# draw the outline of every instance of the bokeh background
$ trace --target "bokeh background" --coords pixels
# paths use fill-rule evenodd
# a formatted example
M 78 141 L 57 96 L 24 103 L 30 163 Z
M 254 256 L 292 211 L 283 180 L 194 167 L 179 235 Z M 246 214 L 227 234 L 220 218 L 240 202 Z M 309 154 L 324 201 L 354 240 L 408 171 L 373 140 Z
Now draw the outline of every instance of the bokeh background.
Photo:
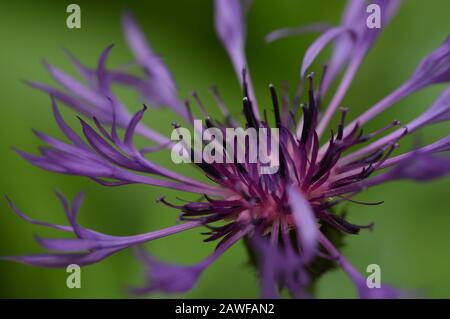
M 72 198 L 80 190 L 86 191 L 86 199 L 81 209 L 80 220 L 83 225 L 113 234 L 124 235 L 152 230 L 173 225 L 178 212 L 155 203 L 154 199 L 163 194 L 172 199 L 181 194 L 147 186 L 129 186 L 117 188 L 105 188 L 81 177 L 65 176 L 40 170 L 23 161 L 10 148 L 14 146 L 33 153 L 41 143 L 31 133 L 31 127 L 61 137 L 52 117 L 49 97 L 26 86 L 21 80 L 29 79 L 53 83 L 40 62 L 44 59 L 75 75 L 75 71 L 61 49 L 66 47 L 88 66 L 95 66 L 100 53 L 110 43 L 116 44 L 107 66 L 114 67 L 130 61 L 132 57 L 125 44 L 120 25 L 120 13 L 127 9 L 134 13 L 155 50 L 161 54 L 175 76 L 183 97 L 195 88 L 209 106 L 212 102 L 207 89 L 215 83 L 236 115 L 240 112 L 240 91 L 228 59 L 214 33 L 211 0 L 174 1 L 78 1 L 82 14 L 82 28 L 70 30 L 65 26 L 67 1 L 30 1 L 2 1 L 0 5 L 0 108 L 0 192 L 11 197 L 19 207 L 34 217 L 60 223 L 66 222 L 61 208 L 52 191 L 57 188 Z M 352 205 L 348 206 L 350 220 L 356 223 L 376 222 L 374 231 L 346 238 L 345 255 L 362 271 L 372 262 L 382 266 L 382 281 L 407 290 L 419 289 L 427 297 L 450 298 L 450 237 L 449 178 L 431 183 L 396 182 L 369 190 L 358 198 L 373 201 L 384 200 L 386 204 L 376 207 Z M 344 102 L 353 117 L 394 89 L 408 77 L 422 57 L 440 44 L 450 32 L 450 2 L 446 0 L 408 0 L 368 55 Z M 248 58 L 260 104 L 269 105 L 268 84 L 280 85 L 283 80 L 295 83 L 303 53 L 316 35 L 306 35 L 284 40 L 268 45 L 263 40 L 265 34 L 278 27 L 294 26 L 317 21 L 338 22 L 345 1 L 256 0 L 248 16 Z M 77 298 L 128 297 L 125 291 L 126 285 L 138 285 L 143 279 L 142 269 L 130 251 L 124 251 L 98 264 L 82 268 L 82 288 L 69 290 L 65 284 L 67 274 L 64 269 L 42 269 L 0 261 L 0 296 L 11 298 Z M 206 271 L 195 289 L 182 297 L 232 298 L 257 296 L 258 285 L 254 270 L 248 266 L 244 245 L 238 244 Z M 56 234 L 28 224 L 11 213 L 4 200 L 0 200 L 0 255 L 19 254 L 42 251 L 32 239 L 35 234 L 52 236 Z M 188 263 L 199 261 L 213 249 L 214 245 L 202 243 L 201 231 L 195 230 L 145 245 L 153 254 L 166 261 Z M 406 122 L 427 108 L 444 86 L 440 85 L 425 90 L 405 99 L 368 125 L 368 129 L 378 127 L 396 119 Z M 352 298 L 356 296 L 353 287 L 342 271 L 336 270 L 325 275 L 318 284 L 318 297 Z M 170 122 L 178 118 L 167 110 L 149 110 L 143 121 L 163 132 L 171 132 Z M 449 134 L 449 124 L 441 124 L 420 132 L 420 142 L 425 143 Z M 140 107 L 139 98 L 128 91 L 117 91 L 133 111 Z M 64 109 L 64 116 L 77 128 L 74 112 Z M 180 167 L 181 172 L 202 177 L 190 167 Z M 159 163 L 169 163 L 167 154 L 155 155 Z M 318 73 L 326 57 L 326 52 L 315 66 Z M 401 150 L 407 150 L 412 144 L 407 139 Z

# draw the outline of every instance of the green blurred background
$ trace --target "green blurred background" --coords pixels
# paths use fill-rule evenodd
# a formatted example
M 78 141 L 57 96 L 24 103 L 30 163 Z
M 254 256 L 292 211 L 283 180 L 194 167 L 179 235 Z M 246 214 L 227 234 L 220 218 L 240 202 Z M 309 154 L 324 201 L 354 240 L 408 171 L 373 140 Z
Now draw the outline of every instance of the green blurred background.
M 207 91 L 211 84 L 216 84 L 235 114 L 239 114 L 240 91 L 230 64 L 214 33 L 212 15 L 212 1 L 203 0 L 181 1 L 78 1 L 82 14 L 82 28 L 70 30 L 65 26 L 67 1 L 30 1 L 2 1 L 0 5 L 0 31 L 2 47 L 0 51 L 0 135 L 1 172 L 0 192 L 11 197 L 21 209 L 40 219 L 61 223 L 67 222 L 52 190 L 59 189 L 72 198 L 80 190 L 86 191 L 86 199 L 81 209 L 80 221 L 83 225 L 112 234 L 124 235 L 153 230 L 173 225 L 178 212 L 153 201 L 164 193 L 171 199 L 180 194 L 149 186 L 129 186 L 118 188 L 105 188 L 81 177 L 60 175 L 40 170 L 23 161 L 11 149 L 12 145 L 33 153 L 41 144 L 29 129 L 35 128 L 56 136 L 61 136 L 53 120 L 47 96 L 24 85 L 21 79 L 29 79 L 53 83 L 41 64 L 43 58 L 62 69 L 75 74 L 61 48 L 69 48 L 84 64 L 94 67 L 101 51 L 111 43 L 115 44 L 108 66 L 113 67 L 130 61 L 132 57 L 125 44 L 120 25 L 120 13 L 127 8 L 134 13 L 155 50 L 161 54 L 177 80 L 182 96 L 186 96 L 195 88 L 209 106 L 212 101 Z M 382 281 L 407 290 L 420 289 L 426 297 L 450 298 L 450 211 L 448 201 L 450 180 L 443 179 L 432 183 L 418 184 L 407 182 L 396 182 L 367 191 L 358 198 L 373 201 L 384 200 L 385 204 L 377 207 L 349 205 L 350 220 L 356 223 L 375 222 L 375 230 L 347 238 L 344 254 L 363 272 L 368 264 L 377 263 L 382 267 Z M 408 0 L 368 55 L 344 102 L 350 109 L 352 118 L 402 83 L 411 73 L 422 57 L 440 44 L 450 32 L 450 2 L 446 0 Z M 268 45 L 263 42 L 264 35 L 278 27 L 293 26 L 318 21 L 338 22 L 345 1 L 256 0 L 250 12 L 248 24 L 248 59 L 261 105 L 269 105 L 267 85 L 271 82 L 279 86 L 284 79 L 294 84 L 303 53 L 315 35 L 292 38 Z M 0 297 L 53 298 L 110 298 L 127 297 L 124 287 L 141 283 L 143 277 L 142 270 L 130 251 L 124 251 L 100 263 L 82 268 L 82 288 L 69 290 L 65 284 L 67 274 L 64 269 L 44 269 L 4 262 L 0 263 Z M 182 296 L 191 298 L 256 297 L 258 286 L 254 271 L 246 263 L 247 258 L 242 244 L 238 244 L 206 271 L 193 291 Z M 12 214 L 4 201 L 0 200 L 0 256 L 42 251 L 33 240 L 33 234 L 56 236 L 56 234 L 28 224 Z M 204 244 L 198 230 L 156 241 L 146 245 L 154 255 L 171 262 L 195 263 L 212 251 L 214 244 Z M 430 105 L 444 85 L 424 90 L 409 97 L 368 125 L 368 130 L 383 125 L 395 118 L 405 122 L 413 118 Z M 341 270 L 327 273 L 319 282 L 318 297 L 355 298 L 354 288 Z M 166 110 L 149 110 L 144 118 L 145 122 L 163 132 L 171 131 L 170 121 L 177 118 Z M 420 133 L 421 142 L 429 142 L 448 134 L 449 124 L 440 124 Z M 140 107 L 139 98 L 127 91 L 117 91 L 132 109 Z M 78 128 L 74 112 L 64 109 L 65 117 Z M 156 162 L 167 163 L 168 154 L 156 156 Z M 180 167 L 182 172 L 201 177 L 190 168 Z M 315 66 L 318 71 L 327 54 L 323 54 Z M 412 142 L 407 140 L 402 147 L 406 151 Z

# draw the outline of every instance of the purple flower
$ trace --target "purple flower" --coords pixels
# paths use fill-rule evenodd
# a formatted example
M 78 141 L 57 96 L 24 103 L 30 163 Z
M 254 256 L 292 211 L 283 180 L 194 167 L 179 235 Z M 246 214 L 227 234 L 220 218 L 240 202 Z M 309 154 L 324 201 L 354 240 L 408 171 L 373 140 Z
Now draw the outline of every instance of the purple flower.
M 137 62 L 133 63 L 143 71 L 141 77 L 129 72 L 129 65 L 111 71 L 105 64 L 113 46 L 108 47 L 101 55 L 96 68 L 85 67 L 72 54 L 68 55 L 85 82 L 80 82 L 53 66 L 46 64 L 46 68 L 63 89 L 36 82 L 27 82 L 33 87 L 50 95 L 55 120 L 67 139 L 60 140 L 35 130 L 35 134 L 46 144 L 37 156 L 18 150 L 19 155 L 34 165 L 50 171 L 87 177 L 105 186 L 140 184 L 163 187 L 203 195 L 198 201 L 176 203 L 163 197 L 157 201 L 180 211 L 180 224 L 142 234 L 126 236 L 107 235 L 81 226 L 76 219 L 83 195 L 78 195 L 71 204 L 57 192 L 70 226 L 56 225 L 32 219 L 22 212 L 8 199 L 11 208 L 20 217 L 33 224 L 74 234 L 73 238 L 37 238 L 38 243 L 50 252 L 44 254 L 2 257 L 4 259 L 44 267 L 64 267 L 69 264 L 85 265 L 97 262 L 121 250 L 136 246 L 138 257 L 147 269 L 147 284 L 130 290 L 135 293 L 161 292 L 176 293 L 188 291 L 194 286 L 204 270 L 236 243 L 242 241 L 248 246 L 250 256 L 258 270 L 261 283 L 261 297 L 277 298 L 281 289 L 286 289 L 293 297 L 308 298 L 315 280 L 323 273 L 339 265 L 353 282 L 361 298 L 386 298 L 403 296 L 396 289 L 383 285 L 379 288 L 368 288 L 364 277 L 338 251 L 340 236 L 356 234 L 374 225 L 356 225 L 336 212 L 336 206 L 343 202 L 371 205 L 377 205 L 383 202 L 365 203 L 353 199 L 360 191 L 389 181 L 403 179 L 426 181 L 444 176 L 450 172 L 450 159 L 441 154 L 450 150 L 450 135 L 430 144 L 403 154 L 394 155 L 401 138 L 424 127 L 450 119 L 450 92 L 448 87 L 424 113 L 401 128 L 399 121 L 387 121 L 385 126 L 369 133 L 363 133 L 362 126 L 404 97 L 429 85 L 450 82 L 450 57 L 449 38 L 422 60 L 410 78 L 348 125 L 345 118 L 350 109 L 339 107 L 365 55 L 379 35 L 380 29 L 369 30 L 365 25 L 365 7 L 360 0 L 349 0 L 340 25 L 334 27 L 321 23 L 295 29 L 275 31 L 268 36 L 269 42 L 284 36 L 309 32 L 324 32 L 309 47 L 302 62 L 298 93 L 292 103 L 285 93 L 280 100 L 274 85 L 269 86 L 275 120 L 260 115 L 245 56 L 245 17 L 250 1 L 230 0 L 215 0 L 215 25 L 217 33 L 230 58 L 242 87 L 244 124 L 246 128 L 279 128 L 279 170 L 273 174 L 260 174 L 261 162 L 252 163 L 248 158 L 242 163 L 201 162 L 192 164 L 208 178 L 203 181 L 193 179 L 166 168 L 150 160 L 152 153 L 171 146 L 172 141 L 140 122 L 148 107 L 144 107 L 133 116 L 110 88 L 117 84 L 133 89 L 150 105 L 170 108 L 188 125 L 194 124 L 189 103 L 180 102 L 174 79 L 160 57 L 153 52 L 132 16 L 128 13 L 123 16 L 124 34 Z M 167 264 L 148 255 L 139 245 L 194 228 L 207 228 L 205 241 L 218 241 L 216 250 L 197 264 L 187 266 Z M 216 88 L 212 92 L 225 120 L 210 119 L 207 109 L 197 95 L 193 96 L 205 119 L 206 126 L 223 132 L 226 128 L 239 126 L 239 121 L 231 116 Z M 331 42 L 333 47 L 328 69 L 319 84 L 310 68 L 318 54 Z M 59 111 L 57 101 L 69 106 L 88 119 L 79 117 L 82 135 L 78 134 L 66 124 Z M 379 0 L 384 26 L 392 19 L 401 1 Z M 341 68 L 345 68 L 343 77 L 326 109 L 321 104 Z M 136 134 L 154 144 L 138 149 L 133 141 Z M 329 128 L 328 124 L 338 109 L 340 119 L 337 128 Z M 331 130 L 326 144 L 320 145 L 320 136 Z M 307 97 L 300 95 L 306 83 Z M 298 121 L 300 108 L 303 116 Z M 237 147 L 248 148 L 248 143 Z M 175 130 L 181 126 L 174 122 Z M 329 236 L 331 231 L 339 236 Z M 194 156 L 194 150 L 186 149 Z

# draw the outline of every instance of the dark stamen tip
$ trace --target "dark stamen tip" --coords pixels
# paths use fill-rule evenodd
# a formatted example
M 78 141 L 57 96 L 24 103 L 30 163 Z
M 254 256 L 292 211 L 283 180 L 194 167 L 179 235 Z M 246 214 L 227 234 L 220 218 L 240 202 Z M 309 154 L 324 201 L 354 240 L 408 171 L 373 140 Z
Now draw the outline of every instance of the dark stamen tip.
M 309 89 L 312 90 L 313 90 L 313 84 L 314 72 L 310 72 L 312 73 L 309 73 L 307 77 L 308 79 L 309 85 Z
M 85 121 L 78 115 L 76 115 L 77 119 L 83 124 L 85 124 Z
M 175 129 L 182 127 L 175 121 L 174 121 L 170 124 L 175 128 L 177 128 Z
M 403 129 L 404 129 L 403 136 L 407 135 L 409 132 L 409 130 L 407 126 L 404 126 Z
M 210 93 L 216 96 L 219 96 L 219 90 L 217 85 L 211 85 L 209 88 Z

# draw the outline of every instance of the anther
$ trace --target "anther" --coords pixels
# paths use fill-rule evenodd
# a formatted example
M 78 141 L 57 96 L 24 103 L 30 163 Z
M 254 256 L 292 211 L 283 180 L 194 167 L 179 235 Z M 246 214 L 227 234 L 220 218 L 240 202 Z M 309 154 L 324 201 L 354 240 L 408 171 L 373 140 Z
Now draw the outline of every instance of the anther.
M 269 84 L 269 89 L 271 94 L 272 102 L 275 118 L 276 127 L 279 128 L 281 125 L 281 119 L 279 106 L 278 97 L 275 89 L 273 85 L 274 84 Z
M 177 129 L 181 127 L 176 121 L 172 121 L 171 124 L 175 129 Z

